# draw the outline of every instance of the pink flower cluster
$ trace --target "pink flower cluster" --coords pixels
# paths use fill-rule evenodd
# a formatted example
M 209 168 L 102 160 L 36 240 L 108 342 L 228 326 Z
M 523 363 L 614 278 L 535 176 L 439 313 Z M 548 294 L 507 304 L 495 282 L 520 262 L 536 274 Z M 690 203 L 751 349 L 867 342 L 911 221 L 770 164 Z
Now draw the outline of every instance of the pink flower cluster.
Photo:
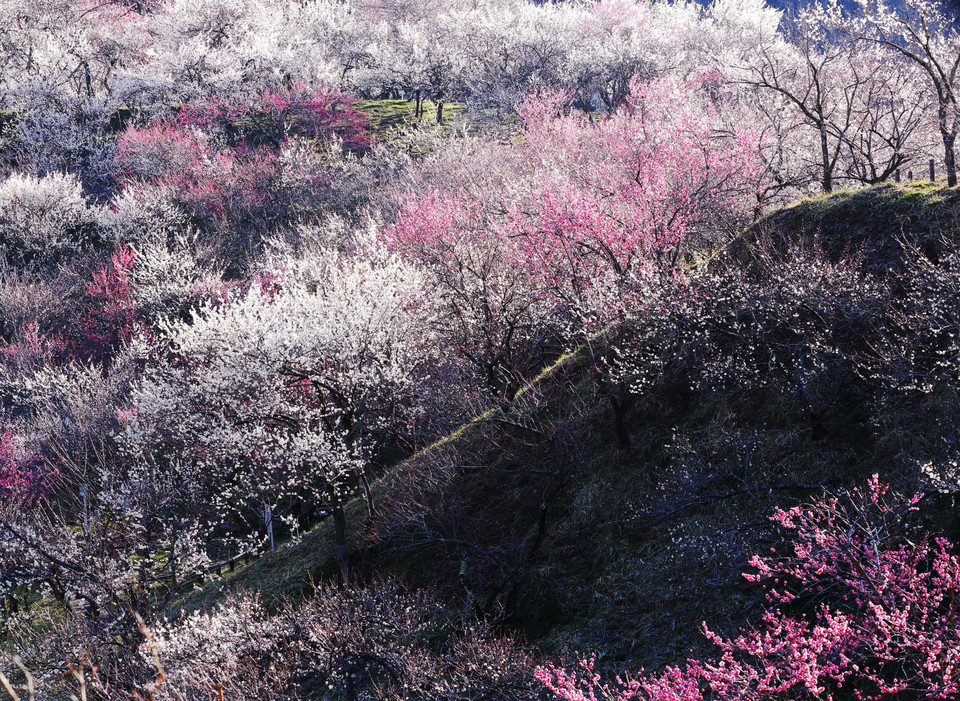
M 186 130 L 197 129 L 208 134 L 224 134 L 235 146 L 245 142 L 247 146 L 268 145 L 279 147 L 285 139 L 292 136 L 327 141 L 336 138 L 342 141 L 344 148 L 351 150 L 362 150 L 373 146 L 367 118 L 342 95 L 310 90 L 301 84 L 288 91 L 268 90 L 246 99 L 237 95 L 212 97 L 188 104 L 181 110 L 175 122 L 178 127 Z
M 535 273 L 551 275 L 568 260 L 594 257 L 620 277 L 673 249 L 701 215 L 730 198 L 747 176 L 756 174 L 755 138 L 744 131 L 724 140 L 717 135 L 720 127 L 713 105 L 700 99 L 701 84 L 697 81 L 682 83 L 670 80 L 634 81 L 625 105 L 612 115 L 596 120 L 578 112 L 562 115 L 562 94 L 528 100 L 521 108 L 526 144 L 532 154 L 562 154 L 562 170 L 551 158 L 539 157 L 535 181 L 541 185 L 532 194 L 539 207 L 514 207 L 510 214 L 512 233 L 522 241 L 520 253 Z
M 73 350 L 74 358 L 84 361 L 103 362 L 121 345 L 132 338 L 137 328 L 141 326 L 135 306 L 132 301 L 133 284 L 131 276 L 136 256 L 134 250 L 127 246 L 121 246 L 112 254 L 110 263 L 94 273 L 86 288 L 87 310 L 80 320 L 80 334 Z
M 135 189 L 145 184 L 162 187 L 196 216 L 222 223 L 241 220 L 245 211 L 262 209 L 267 202 L 267 185 L 278 176 L 279 154 L 273 149 L 218 148 L 210 137 L 200 132 L 173 124 L 161 123 L 144 129 L 130 129 L 118 139 L 116 159 L 117 177 L 124 188 Z
M 48 363 L 59 365 L 75 362 L 84 363 L 106 363 L 120 346 L 129 341 L 137 330 L 147 331 L 133 300 L 133 281 L 131 276 L 136 255 L 132 247 L 122 246 L 111 255 L 109 263 L 93 273 L 91 281 L 84 288 L 82 312 L 76 324 L 60 332 L 43 333 L 33 321 L 21 330 L 19 340 L 0 346 L 0 357 L 23 363 Z
M 672 668 L 659 674 L 603 686 L 590 661 L 584 663 L 586 675 L 553 668 L 537 670 L 537 678 L 558 697 L 570 701 L 592 701 L 598 697 L 658 701 L 699 701 L 703 699 L 854 699 L 865 701 L 885 699 L 953 699 L 960 694 L 960 562 L 945 538 L 909 538 L 902 530 L 904 516 L 920 500 L 891 497 L 875 475 L 864 489 L 842 497 L 829 497 L 810 506 L 778 511 L 772 518 L 796 538 L 791 555 L 754 556 L 747 580 L 763 584 L 770 607 L 757 628 L 727 639 L 704 627 L 707 637 L 719 647 L 719 654 L 711 660 L 689 660 L 684 668 Z
M 10 428 L 0 432 L 0 504 L 9 503 L 15 504 L 30 503 L 45 496 L 56 477 L 56 471 L 44 471 L 38 457 L 22 449 Z
M 672 265 L 679 242 L 714 210 L 729 204 L 758 172 L 756 139 L 747 132 L 721 135 L 720 121 L 698 81 L 659 80 L 647 83 L 634 80 L 627 101 L 610 115 L 600 116 L 565 110 L 566 95 L 555 93 L 529 97 L 519 109 L 523 123 L 522 166 L 501 194 L 485 193 L 486 201 L 457 192 L 419 194 L 405 198 L 390 237 L 395 245 L 434 265 L 464 258 L 458 250 L 472 243 L 475 248 L 495 246 L 544 298 L 558 299 L 604 321 L 630 305 L 629 294 L 652 268 Z
M 175 117 L 141 129 L 129 129 L 118 138 L 114 173 L 123 188 L 159 186 L 166 190 L 198 218 L 228 228 L 273 221 L 296 204 L 284 178 L 283 147 L 292 139 L 306 140 L 316 145 L 337 141 L 345 150 L 363 150 L 372 146 L 368 120 L 341 95 L 308 90 L 301 86 L 285 92 L 266 91 L 247 98 L 236 95 L 212 97 L 185 105 Z M 310 167 L 305 186 L 318 190 L 329 184 L 329 176 L 321 169 Z

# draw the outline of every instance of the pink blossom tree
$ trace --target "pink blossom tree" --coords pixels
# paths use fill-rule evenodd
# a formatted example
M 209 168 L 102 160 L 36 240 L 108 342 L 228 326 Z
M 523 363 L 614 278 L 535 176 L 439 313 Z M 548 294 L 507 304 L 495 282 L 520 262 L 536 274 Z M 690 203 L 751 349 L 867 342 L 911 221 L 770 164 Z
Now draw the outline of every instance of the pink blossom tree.
M 32 502 L 45 495 L 56 476 L 54 472 L 47 473 L 43 469 L 42 461 L 35 455 L 24 449 L 11 429 L 7 428 L 0 435 L 0 501 L 14 506 Z
M 602 117 L 566 110 L 562 94 L 535 95 L 521 105 L 522 137 L 508 168 L 492 177 L 470 175 L 452 185 L 404 195 L 394 227 L 388 235 L 393 245 L 424 264 L 433 274 L 450 317 L 468 330 L 457 345 L 462 354 L 484 373 L 489 390 L 509 397 L 537 367 L 536 351 L 551 334 L 569 344 L 580 343 L 602 329 L 635 314 L 663 276 L 680 275 L 682 256 L 717 239 L 717 213 L 734 208 L 740 194 L 753 189 L 758 166 L 756 139 L 749 133 L 725 130 L 708 92 L 714 76 L 695 81 L 633 81 L 629 95 L 617 111 Z M 621 445 L 630 443 L 623 424 L 627 401 L 611 395 Z
M 756 139 L 748 132 L 723 132 L 717 109 L 707 95 L 713 76 L 687 82 L 664 79 L 646 83 L 634 81 L 622 107 L 607 118 L 596 119 L 578 112 L 563 113 L 561 96 L 543 96 L 527 100 L 519 111 L 524 122 L 525 153 L 534 164 L 531 192 L 519 203 L 511 207 L 502 234 L 515 242 L 517 260 L 548 291 L 576 309 L 581 316 L 603 322 L 624 311 L 631 293 L 643 287 L 643 281 L 655 268 L 674 270 L 689 236 L 696 230 L 708 227 L 711 210 L 730 203 L 745 190 L 757 170 Z
M 396 240 L 422 258 L 459 260 L 452 245 L 462 238 L 479 243 L 485 237 L 496 236 L 515 268 L 528 276 L 540 293 L 572 309 L 583 318 L 606 322 L 623 311 L 631 292 L 642 288 L 642 282 L 655 269 L 675 270 L 686 239 L 693 231 L 709 228 L 711 211 L 730 203 L 745 190 L 757 170 L 756 139 L 748 132 L 722 132 L 716 108 L 707 98 L 709 78 L 691 82 L 660 80 L 648 83 L 635 81 L 624 105 L 616 112 L 600 118 L 574 111 L 565 113 L 563 94 L 531 96 L 519 109 L 523 124 L 520 166 L 500 193 L 484 196 L 434 192 L 405 198 L 394 232 Z
M 538 348 L 548 336 L 552 305 L 536 288 L 526 270 L 518 266 L 511 242 L 496 235 L 498 202 L 488 202 L 478 190 L 461 190 L 456 193 L 434 191 L 429 195 L 405 198 L 395 226 L 387 233 L 391 245 L 407 254 L 431 273 L 433 293 L 443 301 L 444 312 L 437 321 L 448 341 L 477 373 L 490 396 L 511 398 L 536 367 Z M 488 171 L 484 179 L 491 179 Z
M 903 522 L 922 497 L 896 497 L 873 475 L 866 488 L 841 496 L 829 496 L 811 505 L 777 511 L 772 518 L 795 539 L 790 552 L 754 556 L 746 580 L 762 584 L 769 606 L 758 627 L 727 639 L 703 627 L 708 638 L 718 646 L 718 656 L 708 660 L 690 660 L 685 667 L 605 685 L 593 670 L 593 661 L 584 661 L 585 675 L 554 668 L 537 670 L 537 677 L 559 698 L 574 701 L 602 698 L 668 701 L 699 701 L 703 699 L 948 699 L 960 694 L 960 600 L 960 561 L 944 537 L 914 537 Z
M 287 91 L 265 91 L 246 98 L 239 95 L 213 97 L 186 104 L 175 116 L 140 129 L 131 127 L 118 138 L 115 165 L 116 176 L 123 189 L 161 188 L 173 193 L 175 203 L 185 208 L 198 223 L 215 230 L 238 232 L 247 239 L 247 247 L 255 247 L 263 233 L 292 218 L 295 213 L 310 205 L 305 193 L 312 193 L 312 200 L 321 201 L 332 177 L 322 159 L 308 157 L 321 152 L 336 158 L 344 151 L 361 151 L 372 146 L 366 118 L 341 95 L 298 87 Z

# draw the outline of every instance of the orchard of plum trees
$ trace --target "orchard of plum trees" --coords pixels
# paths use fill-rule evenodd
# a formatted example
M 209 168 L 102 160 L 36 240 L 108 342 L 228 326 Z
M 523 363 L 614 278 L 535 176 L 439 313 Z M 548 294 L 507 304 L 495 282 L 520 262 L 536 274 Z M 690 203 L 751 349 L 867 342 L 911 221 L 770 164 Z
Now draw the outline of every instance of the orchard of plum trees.
M 960 32 L 957 19 L 933 0 L 816 2 L 785 13 L 756 0 L 716 0 L 710 4 L 640 0 L 262 0 L 0 0 L 0 645 L 21 657 L 0 657 L 0 687 L 14 698 L 193 698 L 628 699 L 948 699 L 960 695 L 960 566 L 946 539 L 918 531 L 912 520 L 927 491 L 957 492 L 958 413 L 945 398 L 934 421 L 945 448 L 924 457 L 912 500 L 895 497 L 877 478 L 775 511 L 783 548 L 754 556 L 747 579 L 762 585 L 767 601 L 755 624 L 730 635 L 705 631 L 717 654 L 608 682 L 589 660 L 576 672 L 525 650 L 499 627 L 512 598 L 545 536 L 547 501 L 516 566 L 497 559 L 501 581 L 483 607 L 468 582 L 467 562 L 480 551 L 459 528 L 427 527 L 460 503 L 428 503 L 444 465 L 404 492 L 377 485 L 390 468 L 469 422 L 531 398 L 536 377 L 571 354 L 582 361 L 591 396 L 614 418 L 603 432 L 571 450 L 584 465 L 598 442 L 622 454 L 638 448 L 630 411 L 655 392 L 747 392 L 775 386 L 821 421 L 822 386 L 856 382 L 868 406 L 919 408 L 922 396 L 944 396 L 960 377 L 960 267 L 949 243 L 924 241 L 900 268 L 862 269 L 818 251 L 766 251 L 750 264 L 718 254 L 766 214 L 804 197 L 898 181 L 930 171 L 957 185 L 956 141 L 960 127 Z M 337 572 L 306 601 L 272 608 L 251 594 L 234 594 L 206 613 L 183 614 L 184 595 L 221 563 L 265 548 L 274 529 L 291 539 L 321 521 L 330 526 Z M 466 603 L 371 572 L 356 545 L 410 526 L 459 553 Z M 463 606 L 453 633 L 441 637 L 435 621 L 455 619 Z

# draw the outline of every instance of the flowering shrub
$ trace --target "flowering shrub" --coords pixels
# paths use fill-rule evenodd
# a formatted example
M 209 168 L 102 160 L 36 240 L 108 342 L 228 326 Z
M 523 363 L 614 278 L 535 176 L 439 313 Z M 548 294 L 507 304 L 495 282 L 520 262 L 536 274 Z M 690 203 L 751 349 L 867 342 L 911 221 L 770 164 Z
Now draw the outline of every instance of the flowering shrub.
M 598 698 L 697 701 L 704 699 L 921 699 L 948 699 L 960 694 L 960 561 L 945 538 L 915 535 L 906 530 L 905 516 L 916 507 L 921 495 L 908 499 L 893 495 L 874 475 L 865 487 L 844 496 L 829 496 L 811 505 L 779 511 L 771 518 L 796 539 L 789 553 L 754 556 L 746 579 L 763 585 L 769 607 L 758 627 L 727 639 L 703 627 L 707 636 L 720 649 L 717 658 L 689 661 L 685 667 L 605 686 L 593 671 L 593 662 L 584 662 L 585 676 L 555 668 L 538 670 L 537 676 L 558 698 L 575 701 Z
M 890 292 L 881 282 L 861 275 L 852 265 L 829 263 L 821 254 L 793 252 L 781 261 L 768 261 L 751 272 L 718 260 L 691 274 L 688 279 L 667 286 L 620 327 L 618 334 L 607 336 L 611 347 L 604 369 L 614 381 L 626 383 L 632 393 L 642 395 L 661 383 L 679 380 L 693 391 L 743 392 L 776 386 L 778 391 L 801 395 L 813 411 L 821 401 L 817 391 L 833 382 L 830 376 L 854 374 L 851 362 L 864 335 L 878 336 L 883 327 L 882 308 Z
M 248 99 L 237 95 L 210 98 L 186 104 L 176 116 L 142 129 L 130 128 L 117 141 L 116 174 L 123 189 L 157 186 L 173 194 L 175 203 L 190 211 L 197 222 L 221 230 L 231 230 L 254 237 L 248 244 L 257 242 L 255 238 L 307 205 L 304 192 L 315 191 L 314 200 L 330 186 L 327 164 L 309 155 L 324 150 L 336 157 L 343 150 L 362 150 L 371 146 L 366 119 L 339 95 L 296 88 L 285 92 L 265 91 Z M 301 143 L 309 144 L 298 159 L 289 159 Z M 297 167 L 304 161 L 307 167 Z
M 409 248 L 432 263 L 460 261 L 454 245 L 459 237 L 481 246 L 486 236 L 498 236 L 511 264 L 529 276 L 540 294 L 567 305 L 584 317 L 595 315 L 601 320 L 624 309 L 630 294 L 658 262 L 668 266 L 676 262 L 683 238 L 706 219 L 711 209 L 729 203 L 755 173 L 755 139 L 747 132 L 720 138 L 715 110 L 697 84 L 663 80 L 646 83 L 635 81 L 625 106 L 606 118 L 594 119 L 580 113 L 563 114 L 563 96 L 555 94 L 530 97 L 519 109 L 523 124 L 522 159 L 528 165 L 493 203 L 480 196 L 465 197 L 460 193 L 433 193 L 405 200 L 393 234 L 398 246 Z
M 24 268 L 55 264 L 99 243 L 100 237 L 97 223 L 100 209 L 87 202 L 78 179 L 66 174 L 51 174 L 43 177 L 14 173 L 0 183 L 0 254 L 9 266 Z
M 118 177 L 123 188 L 139 189 L 149 185 L 158 186 L 172 194 L 174 203 L 190 212 L 195 221 L 203 225 L 222 229 L 237 226 L 252 219 L 256 224 L 276 216 L 284 205 L 276 200 L 277 154 L 269 149 L 253 149 L 243 153 L 231 148 L 219 148 L 211 137 L 200 132 L 164 123 L 145 128 L 125 131 L 118 140 L 116 161 Z
M 441 621 L 452 614 L 429 592 L 407 590 L 393 580 L 356 588 L 319 587 L 307 603 L 269 615 L 256 595 L 233 596 L 209 613 L 194 614 L 175 623 L 155 625 L 140 650 L 143 659 L 157 667 L 161 678 L 149 688 L 156 699 L 207 699 L 220 688 L 225 698 L 261 698 L 292 699 L 313 696 L 357 700 L 397 698 L 449 700 L 496 699 L 520 701 L 537 697 L 531 678 L 531 659 L 510 639 L 492 632 L 486 625 L 451 626 Z
M 486 389 L 493 395 L 511 397 L 537 365 L 536 346 L 549 329 L 552 305 L 544 300 L 523 269 L 516 265 L 510 242 L 494 234 L 497 224 L 486 203 L 465 194 L 450 195 L 432 194 L 406 200 L 394 228 L 388 232 L 388 238 L 394 247 L 404 252 L 430 271 L 437 293 L 446 309 L 439 320 L 451 344 L 479 371 Z
M 45 471 L 39 458 L 21 447 L 14 433 L 8 428 L 0 434 L 0 501 L 15 505 L 29 503 L 43 497 L 56 477 L 56 473 Z

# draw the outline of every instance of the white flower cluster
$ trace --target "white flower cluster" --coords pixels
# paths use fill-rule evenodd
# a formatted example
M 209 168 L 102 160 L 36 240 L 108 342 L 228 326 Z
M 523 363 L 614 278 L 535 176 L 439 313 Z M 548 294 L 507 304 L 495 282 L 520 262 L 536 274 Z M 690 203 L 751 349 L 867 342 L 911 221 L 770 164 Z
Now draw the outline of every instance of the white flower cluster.
M 304 604 L 269 615 L 256 595 L 232 596 L 211 612 L 191 614 L 178 621 L 154 626 L 140 649 L 140 658 L 161 673 L 150 691 L 158 701 L 206 699 L 219 688 L 225 697 L 291 699 L 315 694 L 324 698 L 348 698 L 366 701 L 385 698 L 426 699 L 513 699 L 520 701 L 538 699 L 532 675 L 532 661 L 512 640 L 494 633 L 487 624 L 452 626 L 441 621 L 450 613 L 429 593 L 408 590 L 389 580 L 360 588 L 321 588 Z
M 128 452 L 146 464 L 165 464 L 203 481 L 202 495 L 218 503 L 244 504 L 249 498 L 275 504 L 286 497 L 304 498 L 305 494 L 343 499 L 351 492 L 349 485 L 382 433 L 402 408 L 404 394 L 412 393 L 414 370 L 430 353 L 429 306 L 422 297 L 423 283 L 420 272 L 390 255 L 366 246 L 362 255 L 325 248 L 278 260 L 245 290 L 235 288 L 227 299 L 211 299 L 192 311 L 190 319 L 168 318 L 158 324 L 170 349 L 157 364 L 149 367 L 133 391 L 128 419 L 124 421 L 120 438 Z
M 6 265 L 25 266 L 42 262 L 53 262 L 92 243 L 100 208 L 89 203 L 84 196 L 79 180 L 75 176 L 56 173 L 41 177 L 14 172 L 0 183 L 0 252 Z

